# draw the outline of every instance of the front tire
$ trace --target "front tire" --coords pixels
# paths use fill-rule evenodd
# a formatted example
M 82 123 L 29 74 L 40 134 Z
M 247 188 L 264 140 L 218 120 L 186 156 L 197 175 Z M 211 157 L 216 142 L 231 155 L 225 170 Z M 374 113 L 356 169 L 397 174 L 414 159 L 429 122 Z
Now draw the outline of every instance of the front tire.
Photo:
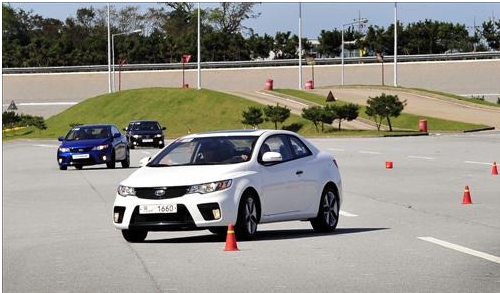
M 315 231 L 320 232 L 332 232 L 335 230 L 338 223 L 340 207 L 339 202 L 339 197 L 334 189 L 330 187 L 326 187 L 323 192 L 321 198 L 317 216 L 310 221 L 312 226 Z
M 241 240 L 251 240 L 255 236 L 257 232 L 258 220 L 258 204 L 256 199 L 251 195 L 244 195 L 241 200 L 239 206 L 237 220 L 235 228 L 236 237 Z
M 121 164 L 122 168 L 129 168 L 130 166 L 130 152 L 128 148 L 126 151 L 126 157 L 122 162 L 121 160 Z
M 106 163 L 108 169 L 114 169 L 116 164 L 115 157 L 115 153 L 113 152 L 111 156 L 111 158 L 110 162 Z
M 59 168 L 61 170 L 67 170 L 67 166 L 64 166 L 60 165 Z
M 209 231 L 214 234 L 219 235 L 226 235 L 227 231 L 227 228 L 225 227 L 211 227 L 213 228 L 208 228 Z
M 126 241 L 134 243 L 141 242 L 143 242 L 147 236 L 148 232 L 149 231 L 137 231 L 125 230 L 121 230 L 122 232 L 123 237 Z

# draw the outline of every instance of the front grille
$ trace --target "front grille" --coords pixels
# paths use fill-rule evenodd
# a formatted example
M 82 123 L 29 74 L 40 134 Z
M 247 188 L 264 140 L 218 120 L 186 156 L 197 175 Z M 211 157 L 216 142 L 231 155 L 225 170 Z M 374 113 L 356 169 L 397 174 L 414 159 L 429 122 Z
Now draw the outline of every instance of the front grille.
M 91 151 L 93 147 L 72 147 L 74 148 L 70 148 L 70 152 L 74 153 L 78 153 L 87 152 Z
M 148 199 L 159 199 L 157 200 L 164 199 L 175 198 L 180 197 L 186 194 L 189 186 L 177 186 L 173 187 L 164 187 L 142 188 L 135 188 L 137 198 Z

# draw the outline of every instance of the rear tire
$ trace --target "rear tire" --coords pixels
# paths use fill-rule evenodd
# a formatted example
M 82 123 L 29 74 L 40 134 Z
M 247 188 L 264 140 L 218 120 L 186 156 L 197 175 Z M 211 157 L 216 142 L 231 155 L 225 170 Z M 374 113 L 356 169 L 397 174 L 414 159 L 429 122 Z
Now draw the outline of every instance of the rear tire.
M 338 223 L 340 207 L 339 202 L 339 198 L 336 192 L 333 188 L 329 187 L 325 187 L 321 197 L 318 213 L 316 217 L 310 221 L 312 226 L 315 231 L 320 232 L 332 232 L 335 230 Z
M 244 195 L 241 200 L 239 205 L 238 212 L 237 220 L 235 228 L 236 237 L 241 240 L 250 240 L 256 236 L 259 216 L 258 204 L 257 201 L 253 195 Z
M 122 232 L 123 237 L 126 241 L 134 243 L 141 242 L 143 242 L 147 236 L 148 232 L 149 231 L 137 231 L 125 230 L 121 230 Z
M 83 165 L 75 165 L 75 168 L 79 170 L 82 170 L 83 169 Z

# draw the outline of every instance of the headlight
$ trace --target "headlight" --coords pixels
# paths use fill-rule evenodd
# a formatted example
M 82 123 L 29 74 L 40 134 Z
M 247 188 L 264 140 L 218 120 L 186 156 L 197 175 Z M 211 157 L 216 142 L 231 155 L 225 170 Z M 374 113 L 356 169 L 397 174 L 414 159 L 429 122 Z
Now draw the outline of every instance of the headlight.
M 141 136 L 137 135 L 133 135 L 133 137 L 137 139 L 138 138 Z
M 163 136 L 161 134 L 157 134 L 156 133 L 155 137 L 159 138 Z
M 70 148 L 59 147 L 58 151 L 61 152 L 70 152 Z
M 209 193 L 226 189 L 230 187 L 232 183 L 232 180 L 223 180 L 225 181 L 220 181 L 202 184 L 196 185 L 191 186 L 188 190 L 188 194 L 193 193 L 198 193 L 202 194 Z
M 122 196 L 135 196 L 135 189 L 132 187 L 127 186 L 119 185 L 117 189 L 117 193 Z
M 92 149 L 94 150 L 103 150 L 108 148 L 108 147 L 107 143 L 106 145 L 102 145 L 96 146 Z

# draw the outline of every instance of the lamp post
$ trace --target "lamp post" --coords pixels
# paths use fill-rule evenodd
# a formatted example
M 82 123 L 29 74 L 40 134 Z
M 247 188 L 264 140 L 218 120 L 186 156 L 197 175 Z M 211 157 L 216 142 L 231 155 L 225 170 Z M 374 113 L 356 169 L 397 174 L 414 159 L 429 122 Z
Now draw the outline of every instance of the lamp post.
M 341 43 L 341 62 L 342 66 L 341 81 L 341 85 L 344 85 L 344 43 L 350 43 L 350 44 L 354 43 L 354 41 L 348 42 L 344 42 L 344 31 L 346 26 L 350 26 L 354 24 L 358 24 L 360 25 L 368 22 L 369 21 L 365 18 L 361 18 L 356 21 L 342 25 Z
M 123 32 L 115 34 L 112 34 L 111 42 L 112 60 L 112 92 L 115 92 L 115 58 L 114 41 L 114 37 L 117 36 L 124 35 L 128 35 L 142 32 L 141 28 L 136 30 L 128 32 Z

